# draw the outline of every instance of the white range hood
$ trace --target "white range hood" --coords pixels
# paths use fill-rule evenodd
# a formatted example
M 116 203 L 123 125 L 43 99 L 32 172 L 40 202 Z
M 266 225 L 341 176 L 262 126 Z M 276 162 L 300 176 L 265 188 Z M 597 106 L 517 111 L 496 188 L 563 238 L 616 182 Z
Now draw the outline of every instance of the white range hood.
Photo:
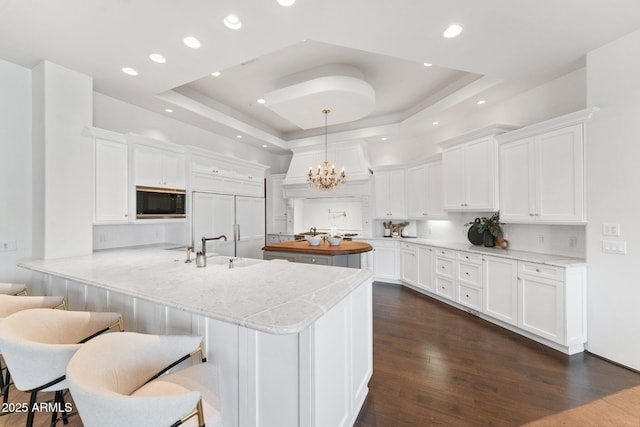
M 297 148 L 293 149 L 293 154 L 289 168 L 282 186 L 284 198 L 308 198 L 369 196 L 371 192 L 372 172 L 370 168 L 370 164 L 365 141 L 350 141 L 337 143 L 328 145 L 328 160 L 330 164 L 334 164 L 338 173 L 344 166 L 346 175 L 346 183 L 331 190 L 321 190 L 309 186 L 306 179 L 311 166 L 316 173 L 317 166 L 325 160 L 324 144 Z

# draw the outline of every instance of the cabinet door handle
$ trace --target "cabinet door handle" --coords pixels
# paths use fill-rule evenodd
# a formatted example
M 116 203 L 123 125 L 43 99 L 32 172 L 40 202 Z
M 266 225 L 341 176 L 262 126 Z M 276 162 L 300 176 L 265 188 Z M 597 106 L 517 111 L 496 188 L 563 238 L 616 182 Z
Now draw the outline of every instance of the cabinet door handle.
M 533 213 L 529 213 L 529 216 L 534 216 L 534 214 Z
M 467 299 L 470 298 L 469 294 L 466 294 L 465 296 Z
M 469 276 L 469 272 L 465 272 L 465 275 Z
M 315 263 L 316 261 L 316 259 L 311 259 L 312 263 Z
M 536 272 L 540 272 L 540 271 L 537 267 L 535 270 Z

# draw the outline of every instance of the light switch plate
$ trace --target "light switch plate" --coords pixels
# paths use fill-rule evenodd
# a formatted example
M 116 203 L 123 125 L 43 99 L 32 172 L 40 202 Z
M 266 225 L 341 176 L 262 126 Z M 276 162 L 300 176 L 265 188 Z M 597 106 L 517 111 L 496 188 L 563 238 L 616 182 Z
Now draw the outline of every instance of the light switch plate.
M 620 236 L 620 224 L 610 223 L 603 223 L 602 226 L 602 235 L 607 236 Z

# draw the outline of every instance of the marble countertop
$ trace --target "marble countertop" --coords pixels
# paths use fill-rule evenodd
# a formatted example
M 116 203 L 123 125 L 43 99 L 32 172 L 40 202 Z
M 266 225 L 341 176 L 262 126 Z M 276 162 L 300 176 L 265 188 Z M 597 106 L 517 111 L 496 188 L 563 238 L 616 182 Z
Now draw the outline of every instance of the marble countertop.
M 503 249 L 495 247 L 488 247 L 473 245 L 469 243 L 446 242 L 420 238 L 401 238 L 377 237 L 366 237 L 358 236 L 357 240 L 372 241 L 380 240 L 387 241 L 397 241 L 401 243 L 406 243 L 423 245 L 482 254 L 487 255 L 543 264 L 561 267 L 570 267 L 585 266 L 587 262 L 583 259 L 565 256 L 524 251 L 519 250 Z
M 282 260 L 262 260 L 236 257 L 232 270 L 228 266 L 229 257 L 219 256 L 207 256 L 207 267 L 197 268 L 195 262 L 185 264 L 186 252 L 154 248 L 130 248 L 95 252 L 90 255 L 48 260 L 33 260 L 20 263 L 20 267 L 113 291 L 253 329 L 274 334 L 296 333 L 302 331 L 355 289 L 371 277 L 371 271 L 358 269 L 293 263 Z

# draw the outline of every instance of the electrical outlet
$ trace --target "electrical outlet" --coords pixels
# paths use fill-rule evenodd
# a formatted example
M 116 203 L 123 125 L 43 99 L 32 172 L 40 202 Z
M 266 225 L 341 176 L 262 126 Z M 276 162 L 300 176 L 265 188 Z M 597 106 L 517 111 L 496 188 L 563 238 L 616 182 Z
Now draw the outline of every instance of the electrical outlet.
M 16 251 L 17 249 L 17 241 L 13 240 L 11 241 L 0 241 L 0 251 L 4 252 L 7 251 Z
M 545 236 L 543 235 L 539 235 L 539 244 L 542 245 L 543 245 L 545 240 Z
M 573 248 L 577 247 L 577 237 L 575 236 L 570 236 L 569 239 L 569 247 Z
M 602 243 L 602 251 L 605 253 L 624 255 L 627 253 L 627 248 L 626 241 L 603 240 Z

